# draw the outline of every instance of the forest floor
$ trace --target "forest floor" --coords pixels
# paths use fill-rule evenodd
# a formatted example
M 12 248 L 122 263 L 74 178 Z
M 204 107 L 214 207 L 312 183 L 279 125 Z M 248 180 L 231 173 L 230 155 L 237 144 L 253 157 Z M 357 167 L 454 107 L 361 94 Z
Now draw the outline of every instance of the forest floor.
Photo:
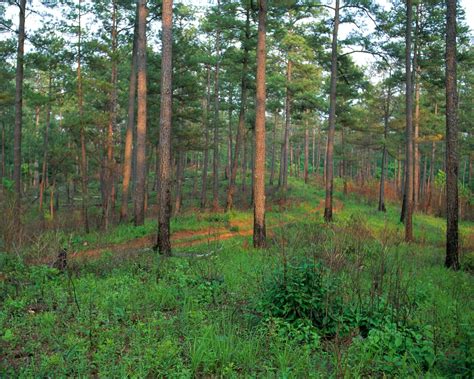
M 415 243 L 403 243 L 403 226 L 398 221 L 398 205 L 389 203 L 387 213 L 376 212 L 376 202 L 351 194 L 335 193 L 335 223 L 323 223 L 323 188 L 292 178 L 288 194 L 271 193 L 268 198 L 268 250 L 252 249 L 252 213 L 250 209 L 214 214 L 189 210 L 172 219 L 173 258 L 165 258 L 152 251 L 157 221 L 149 219 L 143 226 L 119 225 L 106 233 L 68 234 L 69 270 L 64 274 L 48 265 L 37 265 L 30 262 L 51 263 L 57 251 L 55 241 L 64 241 L 65 233 L 46 233 L 23 253 L 24 258 L 0 253 L 0 377 L 128 377 L 289 377 L 434 376 L 439 377 L 470 376 L 474 369 L 474 222 L 461 222 L 463 271 L 453 272 L 443 267 L 445 220 L 418 213 L 414 217 Z

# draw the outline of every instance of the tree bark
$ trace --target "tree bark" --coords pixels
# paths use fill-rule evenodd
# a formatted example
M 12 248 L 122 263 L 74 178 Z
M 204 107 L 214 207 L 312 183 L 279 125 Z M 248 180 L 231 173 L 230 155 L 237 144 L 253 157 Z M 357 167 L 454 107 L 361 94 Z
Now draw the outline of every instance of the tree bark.
M 412 0 L 407 0 L 406 9 L 406 55 L 405 59 L 406 73 L 406 159 L 405 168 L 406 172 L 405 189 L 404 195 L 406 204 L 404 222 L 405 220 L 405 241 L 409 242 L 413 240 L 413 227 L 412 223 L 413 203 L 413 170 L 414 166 L 413 151 L 414 153 L 413 144 L 413 93 L 412 84 L 411 61 L 412 25 L 413 13 L 412 4 Z
M 127 126 L 125 138 L 124 156 L 123 165 L 123 175 L 122 194 L 120 216 L 120 221 L 125 222 L 128 220 L 128 205 L 130 181 L 131 177 L 132 163 L 133 135 L 133 130 L 135 126 L 135 107 L 137 80 L 137 58 L 138 22 L 139 14 L 137 5 L 133 42 L 131 65 L 129 83 L 128 106 L 128 111 Z
M 454 270 L 458 270 L 460 266 L 459 261 L 458 221 L 459 209 L 458 184 L 458 156 L 457 97 L 457 86 L 456 82 L 457 78 L 456 47 L 456 0 L 446 0 L 447 7 L 446 22 L 446 94 L 446 194 L 447 216 L 446 249 L 446 255 L 445 266 Z
M 255 248 L 261 248 L 265 247 L 266 241 L 265 209 L 265 155 L 266 149 L 265 142 L 265 136 L 266 132 L 265 127 L 266 95 L 266 23 L 267 7 L 266 0 L 259 0 L 258 27 L 257 54 L 256 91 L 256 110 L 255 133 L 254 163 L 253 182 L 254 216 L 253 243 Z
M 304 182 L 306 183 L 308 182 L 309 164 L 309 133 L 308 124 L 307 126 L 308 121 L 306 120 L 305 136 L 304 145 Z
M 233 204 L 233 197 L 235 192 L 238 167 L 238 161 L 245 130 L 245 117 L 247 98 L 247 76 L 249 56 L 249 50 L 248 43 L 250 39 L 250 8 L 246 8 L 246 13 L 245 36 L 245 41 L 243 45 L 244 51 L 242 67 L 241 88 L 241 96 L 238 127 L 235 145 L 234 155 L 232 163 L 229 187 L 227 192 L 226 211 L 232 210 Z
M 272 187 L 273 186 L 275 171 L 276 148 L 276 139 L 277 121 L 277 117 L 278 111 L 275 111 L 274 116 L 274 124 L 272 136 L 272 140 L 271 159 L 271 164 L 270 179 L 269 183 Z
M 206 207 L 207 201 L 207 181 L 209 161 L 209 136 L 208 117 L 210 105 L 210 68 L 207 64 L 207 94 L 205 99 L 203 99 L 203 106 L 202 104 L 203 112 L 203 123 L 205 140 L 205 144 L 203 160 L 202 178 L 200 206 L 202 210 Z
M 47 174 L 47 166 L 48 148 L 49 132 L 51 121 L 51 111 L 52 89 L 52 72 L 49 76 L 48 89 L 48 101 L 46 117 L 46 122 L 44 135 L 43 142 L 43 156 L 41 178 L 40 184 L 39 201 L 39 209 L 42 213 L 43 205 L 43 199 L 44 193 Z
M 385 196 L 385 176 L 386 172 L 387 152 L 388 123 L 389 119 L 390 109 L 391 93 L 391 89 L 389 85 L 387 88 L 387 94 L 384 107 L 384 123 L 383 146 L 382 158 L 381 171 L 380 183 L 379 194 L 379 198 L 378 211 L 386 212 L 385 201 L 384 194 Z
M 339 23 L 339 0 L 335 0 L 335 12 L 332 39 L 331 69 L 330 88 L 330 98 L 328 137 L 326 157 L 326 174 L 325 188 L 326 192 L 324 217 L 326 222 L 331 222 L 333 218 L 333 174 L 334 160 L 333 156 L 334 152 L 334 142 L 336 119 L 336 96 L 337 74 L 337 43 Z
M 137 52 L 137 119 L 136 158 L 136 169 L 137 175 L 135 191 L 135 217 L 134 221 L 136 226 L 144 224 L 145 214 L 146 178 L 147 169 L 146 158 L 146 144 L 147 122 L 147 91 L 146 48 L 147 44 L 146 35 L 146 25 L 147 11 L 146 0 L 139 0 L 138 5 L 138 29 Z M 160 149 L 160 157 L 162 152 Z
M 173 14 L 172 10 L 173 4 L 173 0 L 163 0 L 162 13 L 162 47 L 161 82 L 160 132 L 159 145 L 159 208 L 158 229 L 157 248 L 160 253 L 169 256 L 171 255 L 170 231 L 171 199 L 170 200 L 171 192 L 170 170 L 171 162 L 171 131 L 172 109 L 172 18 Z
M 220 104 L 219 91 L 219 82 L 220 60 L 220 29 L 218 25 L 216 32 L 216 54 L 217 58 L 215 66 L 214 79 L 214 107 L 213 126 L 214 130 L 213 143 L 213 196 L 212 207 L 213 211 L 218 211 L 219 207 L 219 136 L 219 108 Z M 220 0 L 217 0 L 218 13 L 220 13 Z
M 81 155 L 80 167 L 81 175 L 82 206 L 82 215 L 85 233 L 89 233 L 88 201 L 88 173 L 87 156 L 86 133 L 84 122 L 83 100 L 82 77 L 81 64 L 82 58 L 81 51 L 82 45 L 81 6 L 82 0 L 79 0 L 78 11 L 78 42 L 77 65 L 77 89 L 79 113 L 80 133 Z
M 21 183 L 21 150 L 22 128 L 23 89 L 24 71 L 24 53 L 25 31 L 26 0 L 20 0 L 18 4 L 19 8 L 19 18 L 18 41 L 17 53 L 16 76 L 15 99 L 15 115 L 14 138 L 14 162 L 13 177 L 15 193 L 14 218 L 13 222 L 17 236 L 20 236 L 21 220 L 21 196 L 22 192 Z
M 117 120 L 117 90 L 118 74 L 116 53 L 117 47 L 117 4 L 115 0 L 112 3 L 112 17 L 111 40 L 111 83 L 110 102 L 109 121 L 107 130 L 106 149 L 106 155 L 103 168 L 104 170 L 104 188 L 103 192 L 104 196 L 103 203 L 103 227 L 107 231 L 113 211 L 112 207 L 113 201 L 113 193 L 115 164 L 114 155 L 114 132 L 116 128 Z
M 280 164 L 280 180 L 281 186 L 284 192 L 288 191 L 287 190 L 288 184 L 288 172 L 290 140 L 291 116 L 291 99 L 292 99 L 290 86 L 292 78 L 292 63 L 290 59 L 288 59 L 287 66 L 287 77 L 286 90 L 285 113 L 285 124 L 283 145 L 282 156 L 282 160 Z

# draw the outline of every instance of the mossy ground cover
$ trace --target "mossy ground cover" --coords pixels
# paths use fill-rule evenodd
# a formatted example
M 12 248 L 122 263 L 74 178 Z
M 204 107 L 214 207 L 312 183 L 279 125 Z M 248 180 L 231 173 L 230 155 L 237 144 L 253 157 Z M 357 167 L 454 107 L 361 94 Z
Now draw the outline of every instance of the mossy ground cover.
M 432 376 L 436 377 L 471 376 L 474 368 L 474 349 L 473 276 L 467 271 L 454 272 L 444 269 L 444 221 L 427 215 L 415 215 L 415 243 L 408 245 L 403 242 L 403 225 L 398 223 L 398 207 L 389 204 L 387 213 L 376 212 L 374 205 L 336 193 L 336 200 L 342 203 L 331 225 L 324 225 L 319 205 L 324 193 L 320 188 L 291 179 L 289 192 L 284 199 L 277 192 L 269 196 L 270 206 L 267 218 L 270 233 L 268 249 L 259 251 L 251 248 L 251 235 L 178 247 L 174 258 L 163 258 L 148 249 L 117 254 L 112 248 L 95 259 L 72 262 L 67 273 L 42 265 L 25 265 L 20 257 L 2 254 L 0 290 L 0 377 L 63 377 L 67 376 L 132 377 L 291 377 Z M 190 212 L 173 219 L 174 232 L 219 227 L 236 230 L 251 225 L 251 211 L 236 210 L 228 215 L 215 215 Z M 107 234 L 74 235 L 71 240 L 74 248 L 119 243 L 153 233 L 156 223 L 150 219 L 143 227 L 119 226 Z M 461 234 L 466 239 L 474 230 L 473 223 L 461 224 Z

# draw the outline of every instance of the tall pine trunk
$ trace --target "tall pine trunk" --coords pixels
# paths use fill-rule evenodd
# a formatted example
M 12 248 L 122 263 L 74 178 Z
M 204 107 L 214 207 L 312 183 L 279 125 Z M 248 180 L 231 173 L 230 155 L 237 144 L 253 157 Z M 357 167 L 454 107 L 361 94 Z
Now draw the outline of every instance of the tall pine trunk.
M 203 106 L 202 104 L 203 112 L 203 123 L 205 142 L 203 161 L 202 176 L 201 192 L 200 203 L 200 208 L 203 209 L 206 207 L 207 201 L 207 183 L 209 160 L 209 131 L 208 118 L 210 106 L 210 67 L 211 66 L 207 65 L 207 94 L 205 99 L 203 99 Z
M 218 25 L 216 32 L 216 57 L 217 55 L 214 74 L 214 107 L 213 126 L 214 130 L 213 141 L 213 196 L 212 207 L 213 211 L 217 211 L 219 208 L 219 141 L 219 129 L 220 125 L 219 112 L 220 103 L 219 92 L 219 82 L 220 60 L 220 30 Z M 220 11 L 220 0 L 217 0 L 218 14 Z
M 87 151 L 86 132 L 84 122 L 83 97 L 82 78 L 82 69 L 81 65 L 82 61 L 82 55 L 81 53 L 82 43 L 81 6 L 82 0 L 79 0 L 78 11 L 78 32 L 77 75 L 77 84 L 78 106 L 79 114 L 80 134 L 81 156 L 80 162 L 81 180 L 82 204 L 82 215 L 85 233 L 89 233 L 88 199 L 88 176 Z
M 265 246 L 266 240 L 265 207 L 265 133 L 266 83 L 266 17 L 267 9 L 266 0 L 260 0 L 259 3 L 257 55 L 256 92 L 256 110 L 255 133 L 254 166 L 254 181 L 253 185 L 254 207 L 254 218 L 253 241 L 254 247 L 261 248 Z
M 334 21 L 332 39 L 331 68 L 330 89 L 330 101 L 328 127 L 328 136 L 326 156 L 326 173 L 325 188 L 326 192 L 324 217 L 326 222 L 331 222 L 333 218 L 333 191 L 334 143 L 336 120 L 336 95 L 337 73 L 337 43 L 339 23 L 339 0 L 336 0 Z
M 47 172 L 48 143 L 49 137 L 49 132 L 51 120 L 51 111 L 52 89 L 52 73 L 49 74 L 48 93 L 48 101 L 46 117 L 46 122 L 44 135 L 43 142 L 43 156 L 41 176 L 40 184 L 39 199 L 39 207 L 40 213 L 43 209 L 43 202 Z
M 131 65 L 129 82 L 128 105 L 128 111 L 127 126 L 125 138 L 124 156 L 123 165 L 123 173 L 122 194 L 120 216 L 120 221 L 126 222 L 128 219 L 128 205 L 130 181 L 131 177 L 132 163 L 133 135 L 133 130 L 135 126 L 135 107 L 137 80 L 137 56 L 138 22 L 139 13 L 137 5 L 133 42 Z
M 137 52 L 137 125 L 136 129 L 137 133 L 136 144 L 136 176 L 135 199 L 135 225 L 143 225 L 145 217 L 145 206 L 147 167 L 146 158 L 146 144 L 147 122 L 147 89 L 146 48 L 147 44 L 146 37 L 146 21 L 147 15 L 146 0 L 139 0 L 138 5 L 138 29 Z
M 238 127 L 235 145 L 234 155 L 231 168 L 229 188 L 227 192 L 226 207 L 226 211 L 232 210 L 233 205 L 233 198 L 236 187 L 236 180 L 238 168 L 238 161 L 245 132 L 245 118 L 247 98 L 247 76 L 249 56 L 249 50 L 248 43 L 250 39 L 250 9 L 247 7 L 246 12 L 245 37 L 245 41 L 243 45 L 243 56 L 241 84 L 241 96 Z
M 172 108 L 172 32 L 173 0 L 163 0 L 162 11 L 162 51 L 161 74 L 161 96 L 160 119 L 159 154 L 159 206 L 158 229 L 157 248 L 160 253 L 169 256 L 171 255 L 170 231 L 171 201 L 171 132 Z
M 411 61 L 412 27 L 413 12 L 412 5 L 412 0 L 407 0 L 406 7 L 406 54 L 405 58 L 406 74 L 406 157 L 405 168 L 406 172 L 404 197 L 405 205 L 405 213 L 404 217 L 405 225 L 405 241 L 409 242 L 413 240 L 413 227 L 412 223 L 413 205 L 413 186 L 414 182 L 413 177 L 414 161 L 413 156 L 414 152 L 413 145 L 413 93 L 412 84 Z
M 15 211 L 13 212 L 14 218 L 14 225 L 17 236 L 20 236 L 21 220 L 21 195 L 22 191 L 21 184 L 21 150 L 22 128 L 23 89 L 24 71 L 24 53 L 25 31 L 26 0 L 20 0 L 18 4 L 19 8 L 19 18 L 18 41 L 17 53 L 16 76 L 15 99 L 15 114 L 14 137 L 14 161 L 13 176 L 15 195 Z
M 446 0 L 447 7 L 446 24 L 446 93 L 446 196 L 447 212 L 446 255 L 445 266 L 455 270 L 459 270 L 459 260 L 458 221 L 459 209 L 458 186 L 458 159 L 457 96 L 456 38 L 456 0 Z

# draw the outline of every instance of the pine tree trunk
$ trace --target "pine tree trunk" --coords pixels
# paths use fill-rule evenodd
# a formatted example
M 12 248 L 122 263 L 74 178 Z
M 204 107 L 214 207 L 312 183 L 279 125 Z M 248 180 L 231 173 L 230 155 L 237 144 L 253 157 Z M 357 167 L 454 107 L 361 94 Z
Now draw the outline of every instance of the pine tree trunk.
M 48 91 L 48 101 L 46 117 L 46 122 L 44 134 L 43 145 L 43 156 L 41 178 L 40 184 L 39 201 L 39 209 L 41 213 L 43 206 L 43 199 L 44 195 L 45 185 L 47 174 L 47 169 L 46 171 L 47 166 L 48 148 L 49 132 L 51 120 L 51 112 L 52 90 L 52 75 L 51 72 L 49 76 Z
M 147 58 L 146 51 L 147 46 L 146 33 L 146 20 L 148 12 L 146 4 L 146 0 L 139 0 L 138 5 L 138 28 L 137 51 L 137 112 L 136 143 L 136 181 L 135 192 L 134 221 L 136 226 L 143 225 L 145 218 L 145 205 L 147 168 L 146 155 L 147 112 L 147 75 L 146 62 Z M 163 152 L 160 148 L 160 157 Z
M 216 54 L 217 58 L 215 66 L 214 77 L 214 106 L 213 127 L 214 131 L 213 142 L 213 195 L 212 208 L 215 213 L 219 208 L 219 123 L 219 108 L 220 104 L 219 91 L 219 82 L 220 60 L 220 30 L 218 26 L 216 33 Z M 220 11 L 220 0 L 217 0 L 218 14 Z
M 290 139 L 291 117 L 291 91 L 290 86 L 292 78 L 292 63 L 290 59 L 288 59 L 287 66 L 287 78 L 286 89 L 285 112 L 285 124 L 283 144 L 282 159 L 280 166 L 281 187 L 286 193 L 288 186 L 288 164 Z
M 80 133 L 81 155 L 80 167 L 81 175 L 82 206 L 82 215 L 85 233 L 89 233 L 88 201 L 88 172 L 87 155 L 86 134 L 84 122 L 83 101 L 82 76 L 81 66 L 82 58 L 81 52 L 82 44 L 81 7 L 82 0 L 79 0 L 78 12 L 78 42 L 77 65 L 77 83 L 78 105 L 79 113 Z
M 412 0 L 407 0 L 406 11 L 407 18 L 406 23 L 406 79 L 406 161 L 405 168 L 406 172 L 405 191 L 405 198 L 406 208 L 404 220 L 405 220 L 405 241 L 409 242 L 413 240 L 413 227 L 412 223 L 413 203 L 413 186 L 414 182 L 413 177 L 414 160 L 413 153 L 413 115 L 412 111 L 413 107 L 413 95 L 412 84 L 411 61 L 412 27 L 413 12 L 412 5 Z
M 138 26 L 138 20 L 139 14 L 137 5 L 133 42 L 131 65 L 129 82 L 128 105 L 128 111 L 127 126 L 125 138 L 124 156 L 123 165 L 123 173 L 122 194 L 120 216 L 120 221 L 125 223 L 128 219 L 128 207 L 129 191 L 132 167 L 133 131 L 135 127 L 135 108 L 137 80 L 137 60 Z
M 256 90 L 256 110 L 255 133 L 254 164 L 253 183 L 254 215 L 253 243 L 255 248 L 263 248 L 266 243 L 265 204 L 265 133 L 266 83 L 266 21 L 266 15 L 267 9 L 266 0 L 259 0 L 257 55 Z
M 26 0 L 20 0 L 18 4 L 19 8 L 19 18 L 18 41 L 17 53 L 16 74 L 15 101 L 15 114 L 14 137 L 14 154 L 13 177 L 15 197 L 15 209 L 13 213 L 14 217 L 13 223 L 18 239 L 19 239 L 21 224 L 21 196 L 22 192 L 21 183 L 21 150 L 22 128 L 23 89 L 24 71 L 24 53 L 25 31 Z
M 249 56 L 248 43 L 251 37 L 250 32 L 250 10 L 248 7 L 246 10 L 245 39 L 243 55 L 241 86 L 241 96 L 238 127 L 235 145 L 234 155 L 231 168 L 230 181 L 227 193 L 226 206 L 226 211 L 232 210 L 233 205 L 233 197 L 235 192 L 238 167 L 238 162 L 242 143 L 244 138 L 245 130 L 245 117 L 247 98 L 247 76 Z
M 334 152 L 334 143 L 336 119 L 336 95 L 337 73 L 337 43 L 339 23 L 339 0 L 335 0 L 335 12 L 332 39 L 331 71 L 330 86 L 330 102 L 328 126 L 328 137 L 326 157 L 326 174 L 325 188 L 326 192 L 324 217 L 326 222 L 331 222 L 333 218 L 333 180 L 334 160 L 333 156 Z
M 205 209 L 207 202 L 207 181 L 209 161 L 209 134 L 208 117 L 210 106 L 210 68 L 208 64 L 207 69 L 207 95 L 205 99 L 203 99 L 203 124 L 204 130 L 205 144 L 203 162 L 202 176 L 201 195 L 200 205 L 201 209 Z
M 275 171 L 276 150 L 276 140 L 277 120 L 277 111 L 275 111 L 274 116 L 274 125 L 272 135 L 272 139 L 271 160 L 271 164 L 270 179 L 269 183 L 272 187 L 273 186 Z
M 309 162 L 309 132 L 308 125 L 306 125 L 305 133 L 304 150 L 304 182 L 308 184 Z
M 111 44 L 111 61 L 112 65 L 111 72 L 111 82 L 110 103 L 109 120 L 107 132 L 106 147 L 106 155 L 103 170 L 104 168 L 104 182 L 103 217 L 103 227 L 107 231 L 113 211 L 112 206 L 113 201 L 112 200 L 115 168 L 114 151 L 114 132 L 116 128 L 117 118 L 117 87 L 118 77 L 116 53 L 117 47 L 117 5 L 116 1 L 112 1 L 112 13 Z
M 456 82 L 457 78 L 456 55 L 456 0 L 446 0 L 447 7 L 446 49 L 446 157 L 446 195 L 447 213 L 446 258 L 445 263 L 446 267 L 456 270 L 460 268 L 459 261 L 458 221 L 459 209 L 458 184 L 458 129 L 457 124 L 458 120 L 457 115 L 457 87 Z
M 173 0 L 163 0 L 162 11 L 162 51 L 161 74 L 161 96 L 160 119 L 159 158 L 159 208 L 158 229 L 157 248 L 160 253 L 169 256 L 171 255 L 170 231 L 171 199 L 171 182 L 170 178 L 171 152 L 171 130 L 172 108 L 172 32 Z
M 181 151 L 177 154 L 177 158 L 176 183 L 176 194 L 174 214 L 175 215 L 179 214 L 181 209 L 182 201 L 182 189 L 184 177 L 185 154 Z
M 389 119 L 390 111 L 391 89 L 388 85 L 387 91 L 387 95 L 384 108 L 384 127 L 382 160 L 381 169 L 380 183 L 379 194 L 379 199 L 378 210 L 384 212 L 386 211 L 384 194 L 385 196 L 385 176 L 386 172 L 387 152 L 388 123 Z

